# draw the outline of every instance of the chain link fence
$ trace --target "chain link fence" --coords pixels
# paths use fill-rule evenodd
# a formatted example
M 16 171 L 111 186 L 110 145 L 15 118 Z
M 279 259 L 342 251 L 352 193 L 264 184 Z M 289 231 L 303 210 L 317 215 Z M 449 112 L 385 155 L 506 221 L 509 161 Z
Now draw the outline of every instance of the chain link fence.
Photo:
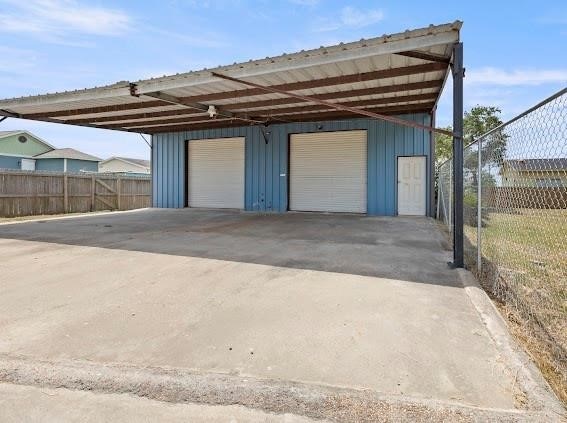
M 562 380 L 562 389 L 567 388 L 567 88 L 501 126 L 487 133 L 464 149 L 464 204 L 465 266 L 476 273 L 485 289 L 520 317 L 529 334 L 537 340 L 537 345 L 545 347 L 548 363 Z M 452 161 L 448 160 L 438 168 L 438 192 L 437 217 L 452 231 Z

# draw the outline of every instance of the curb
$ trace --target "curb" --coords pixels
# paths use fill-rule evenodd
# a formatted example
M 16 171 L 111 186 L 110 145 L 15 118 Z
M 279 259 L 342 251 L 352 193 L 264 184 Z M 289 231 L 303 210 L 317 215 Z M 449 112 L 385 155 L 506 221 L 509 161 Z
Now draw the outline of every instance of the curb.
M 555 421 L 544 417 L 541 411 L 482 408 L 455 402 L 440 401 L 404 396 L 385 395 L 374 391 L 242 376 L 225 373 L 205 373 L 187 369 L 152 367 L 140 367 L 124 364 L 100 364 L 82 360 L 62 361 L 37 360 L 25 357 L 0 354 L 0 382 L 46 388 L 62 388 L 106 394 L 129 394 L 169 403 L 190 403 L 214 405 L 238 405 L 271 413 L 300 415 L 311 418 L 338 421 L 372 422 L 376 421 L 463 422 L 514 422 Z
M 512 336 L 504 319 L 493 302 L 470 271 L 463 269 L 457 269 L 457 273 L 467 295 L 486 327 L 489 333 L 510 369 L 516 376 L 521 389 L 526 394 L 528 401 L 528 409 L 541 411 L 546 417 L 547 421 L 562 420 L 567 418 L 567 414 L 561 403 L 555 395 L 535 364 Z

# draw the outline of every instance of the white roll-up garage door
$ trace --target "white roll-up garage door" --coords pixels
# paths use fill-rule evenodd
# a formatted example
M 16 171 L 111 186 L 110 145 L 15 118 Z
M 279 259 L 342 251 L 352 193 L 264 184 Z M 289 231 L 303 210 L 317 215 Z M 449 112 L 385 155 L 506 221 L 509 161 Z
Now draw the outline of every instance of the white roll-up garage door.
M 201 140 L 190 140 L 188 148 L 188 201 L 189 207 L 221 208 L 229 208 L 244 209 L 245 143 L 244 137 L 234 138 L 211 139 Z
M 322 211 L 367 213 L 367 136 L 366 131 L 342 131 L 340 132 L 326 132 L 306 134 L 292 134 L 290 140 L 290 209 L 300 211 Z

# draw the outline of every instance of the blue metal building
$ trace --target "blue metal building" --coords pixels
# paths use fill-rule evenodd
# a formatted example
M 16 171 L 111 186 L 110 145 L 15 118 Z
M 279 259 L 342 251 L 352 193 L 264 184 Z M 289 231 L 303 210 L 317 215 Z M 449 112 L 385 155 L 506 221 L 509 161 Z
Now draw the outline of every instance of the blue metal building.
M 257 126 L 248 126 L 157 134 L 152 137 L 152 159 L 153 207 L 188 207 L 186 160 L 188 141 L 193 140 L 245 137 L 245 210 L 256 211 L 286 212 L 289 208 L 288 198 L 289 194 L 289 142 L 291 134 L 359 130 L 367 131 L 367 213 L 371 215 L 397 215 L 397 158 L 408 156 L 426 156 L 427 180 L 425 192 L 427 214 L 432 214 L 431 197 L 433 176 L 431 132 L 374 119 L 348 119 L 340 120 L 270 125 L 267 130 Z M 431 121 L 431 115 L 426 113 L 399 116 L 409 121 L 429 125 Z M 268 132 L 265 138 L 261 131 Z

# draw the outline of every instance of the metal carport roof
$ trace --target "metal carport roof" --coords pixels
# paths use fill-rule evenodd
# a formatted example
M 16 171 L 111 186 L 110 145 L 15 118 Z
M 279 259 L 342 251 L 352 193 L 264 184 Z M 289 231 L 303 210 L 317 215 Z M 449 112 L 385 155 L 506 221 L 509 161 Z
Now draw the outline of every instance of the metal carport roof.
M 165 132 L 258 124 L 350 118 L 362 114 L 388 115 L 421 112 L 432 112 L 435 108 L 447 77 L 454 45 L 459 42 L 460 20 L 452 23 L 406 31 L 401 33 L 258 60 L 134 82 L 123 81 L 109 86 L 58 93 L 0 100 L 0 115 L 35 120 L 151 134 Z M 217 115 L 212 119 L 207 112 L 210 105 L 215 105 Z

